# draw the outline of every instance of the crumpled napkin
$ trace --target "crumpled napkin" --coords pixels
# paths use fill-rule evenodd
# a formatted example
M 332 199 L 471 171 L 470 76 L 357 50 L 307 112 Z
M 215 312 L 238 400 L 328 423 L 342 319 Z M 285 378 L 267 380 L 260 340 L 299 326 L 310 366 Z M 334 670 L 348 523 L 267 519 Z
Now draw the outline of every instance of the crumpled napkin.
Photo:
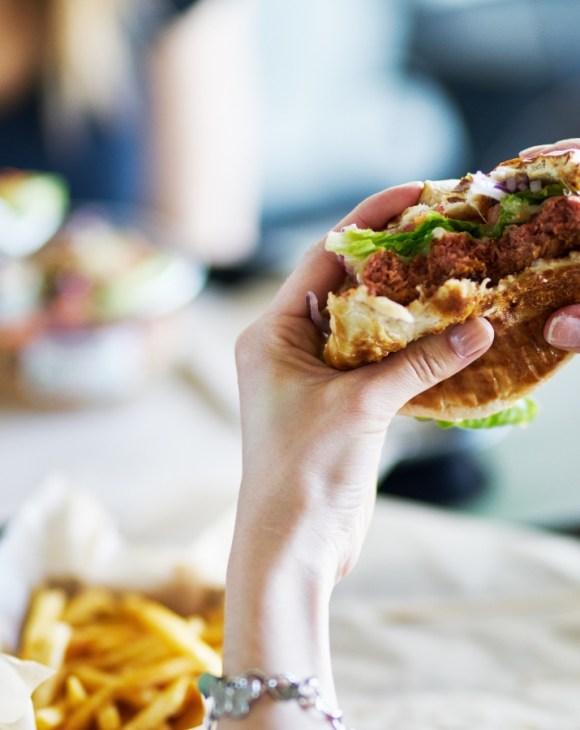
M 113 518 L 92 495 L 69 485 L 65 479 L 57 478 L 50 480 L 24 504 L 8 525 L 0 543 L 0 650 L 13 649 L 17 646 L 18 634 L 31 591 L 46 580 L 77 580 L 82 583 L 143 592 L 155 598 L 160 598 L 177 611 L 193 612 L 202 607 L 210 595 L 223 589 L 227 559 L 233 526 L 233 514 L 227 514 L 192 537 L 192 541 L 186 546 L 163 545 L 130 541 L 121 534 Z
M 32 692 L 43 682 L 54 674 L 54 670 L 50 668 L 31 661 L 23 661 L 6 654 L 0 654 L 0 730 L 32 730 L 36 727 L 31 696 Z

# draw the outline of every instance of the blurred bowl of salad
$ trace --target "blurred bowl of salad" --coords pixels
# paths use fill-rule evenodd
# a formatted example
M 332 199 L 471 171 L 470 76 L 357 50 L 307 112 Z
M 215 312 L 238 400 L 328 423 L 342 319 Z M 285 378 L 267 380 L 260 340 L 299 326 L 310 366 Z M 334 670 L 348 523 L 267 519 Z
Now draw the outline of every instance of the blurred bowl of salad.
M 37 406 L 68 407 L 108 404 L 121 401 L 140 393 L 154 376 L 167 370 L 178 358 L 185 338 L 188 306 L 203 288 L 206 278 L 206 269 L 188 255 L 166 221 L 146 211 L 91 203 L 68 212 L 45 242 L 23 256 L 0 252 L 0 273 L 3 261 L 11 271 L 10 277 L 0 275 L 0 351 L 4 356 L 3 381 L 14 398 Z M 15 310 L 20 296 L 23 301 L 18 305 L 22 311 L 28 309 L 27 326 L 17 325 L 9 310 Z M 3 310 L 6 322 L 12 322 L 12 336 L 8 338 L 9 326 L 1 324 Z M 3 291 L 12 304 L 2 306 Z

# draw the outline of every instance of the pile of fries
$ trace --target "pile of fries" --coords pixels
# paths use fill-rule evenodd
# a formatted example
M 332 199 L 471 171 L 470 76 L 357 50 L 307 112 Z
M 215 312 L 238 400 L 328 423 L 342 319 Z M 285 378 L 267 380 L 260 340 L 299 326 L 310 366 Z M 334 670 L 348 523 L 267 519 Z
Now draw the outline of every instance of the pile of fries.
M 204 711 L 203 702 L 197 687 L 197 679 L 202 672 L 220 673 L 223 614 L 221 603 L 203 616 L 183 617 L 158 602 L 134 593 L 119 593 L 103 588 L 87 587 L 72 593 L 60 588 L 41 588 L 33 594 L 22 631 L 19 656 L 55 668 L 55 674 L 34 691 L 33 700 L 38 730 L 187 730 L 202 724 Z

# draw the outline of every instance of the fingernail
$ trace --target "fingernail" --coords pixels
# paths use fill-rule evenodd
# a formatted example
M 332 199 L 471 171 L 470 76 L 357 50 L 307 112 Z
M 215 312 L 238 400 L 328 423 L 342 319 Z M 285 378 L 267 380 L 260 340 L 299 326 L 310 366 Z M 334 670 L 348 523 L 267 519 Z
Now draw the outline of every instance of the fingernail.
M 580 348 L 580 318 L 575 316 L 567 315 L 562 315 L 553 317 L 550 323 L 545 336 L 548 342 L 555 347 L 566 349 L 571 348 Z
M 493 327 L 484 319 L 475 319 L 453 327 L 448 332 L 448 339 L 452 348 L 459 357 L 466 358 L 483 349 L 490 344 L 493 338 Z
M 535 145 L 537 146 L 532 146 L 522 150 L 518 153 L 521 158 L 524 158 L 532 156 L 537 155 L 541 152 L 549 147 L 549 145 Z

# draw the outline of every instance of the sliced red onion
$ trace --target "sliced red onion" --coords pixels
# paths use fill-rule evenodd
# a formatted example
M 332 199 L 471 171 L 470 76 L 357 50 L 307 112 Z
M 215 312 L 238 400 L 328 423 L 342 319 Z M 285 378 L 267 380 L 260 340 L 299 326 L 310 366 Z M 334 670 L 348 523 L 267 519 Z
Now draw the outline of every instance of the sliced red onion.
M 355 281 L 357 280 L 357 271 L 351 262 L 349 262 L 343 254 L 336 254 L 337 259 L 340 264 L 343 268 L 347 276 L 348 276 Z
M 516 175 L 517 187 L 521 190 L 525 190 L 529 189 L 529 177 L 525 172 L 521 172 Z
M 496 200 L 500 200 L 509 193 L 505 185 L 492 179 L 492 178 L 480 171 L 479 171 L 472 175 L 471 189 L 472 194 L 488 196 Z
M 330 327 L 329 320 L 322 315 L 319 309 L 318 297 L 312 291 L 308 291 L 306 295 L 306 302 L 308 307 L 311 320 L 320 331 L 325 334 L 330 334 Z
M 538 179 L 530 181 L 529 188 L 531 192 L 537 193 L 541 191 L 544 186 L 543 182 L 541 179 Z

